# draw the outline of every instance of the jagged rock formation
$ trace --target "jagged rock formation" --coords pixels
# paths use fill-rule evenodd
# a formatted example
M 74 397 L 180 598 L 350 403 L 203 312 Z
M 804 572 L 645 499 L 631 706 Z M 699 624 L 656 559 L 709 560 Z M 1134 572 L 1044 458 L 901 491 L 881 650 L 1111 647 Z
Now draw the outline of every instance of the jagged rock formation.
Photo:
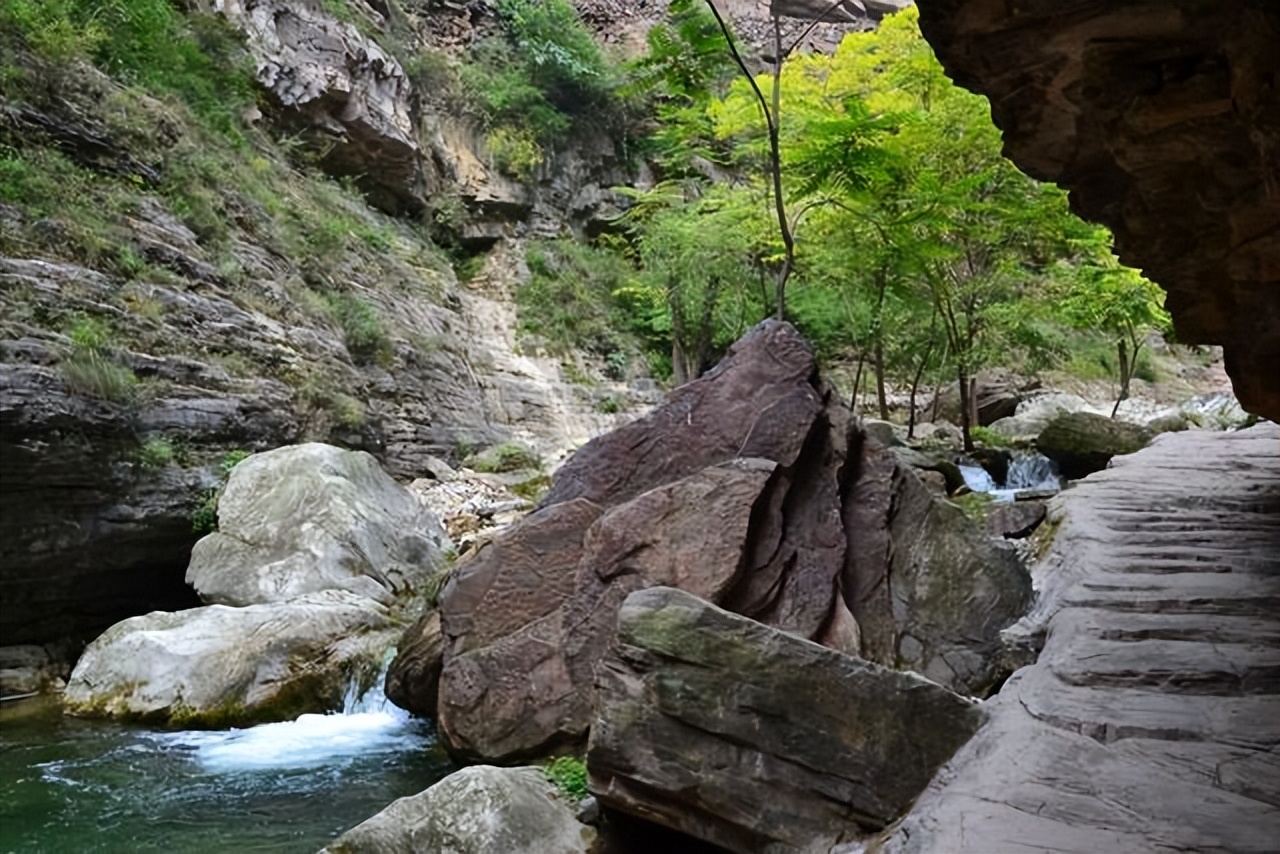
M 319 6 L 278 0 L 214 0 L 220 12 L 247 34 L 247 43 L 257 62 L 257 79 L 292 120 L 321 131 L 331 142 L 324 167 L 335 174 L 357 176 L 372 203 L 389 212 L 420 213 L 427 205 L 428 175 L 411 108 L 411 85 L 398 61 L 351 23 L 336 20 Z
M 980 706 L 913 674 L 886 669 L 719 609 L 678 589 L 659 587 L 633 593 L 621 608 L 617 643 L 596 671 L 599 693 L 588 755 L 590 788 L 603 805 L 650 819 L 736 852 L 812 852 L 858 834 L 858 827 L 878 829 L 900 815 L 921 791 L 938 767 L 977 730 L 983 718 Z
M 1238 433 L 1168 433 L 1134 456 L 1115 458 L 1112 469 L 1093 475 L 1052 501 L 1051 521 L 1061 525 L 1049 556 L 1033 570 L 1040 596 L 1032 613 L 1008 633 L 1011 641 L 1033 648 L 1044 644 L 1037 663 L 1016 673 L 987 707 L 992 719 L 947 765 L 883 848 L 883 852 L 1023 852 L 1151 850 L 1261 852 L 1275 850 L 1275 829 L 1280 820 L 1280 693 L 1280 463 L 1280 427 L 1261 425 Z
M 1280 150 L 1280 9 L 1268 2 L 1200 2 L 1196 0 L 1129 0 L 1105 4 L 1042 0 L 1012 6 L 1002 0 L 920 0 L 921 28 L 954 80 L 991 98 L 994 121 L 1004 130 L 1005 151 L 1027 174 L 1068 187 L 1074 210 L 1113 228 L 1121 261 L 1141 269 L 1168 291 L 1167 304 L 1183 342 L 1222 344 L 1236 395 L 1246 409 L 1277 420 L 1280 412 L 1280 206 L 1275 170 Z
M 339 250 L 318 254 L 303 234 L 303 252 L 285 240 L 280 226 L 242 186 L 216 188 L 229 212 L 217 240 L 192 230 L 159 195 L 144 193 L 118 223 L 104 218 L 102 226 L 134 264 L 130 271 L 58 260 L 62 223 L 0 203 L 0 345 L 0 628 L 7 644 L 71 638 L 81 645 L 111 624 L 132 614 L 197 604 L 181 577 L 195 540 L 191 517 L 221 480 L 220 463 L 226 453 L 317 440 L 368 450 L 398 479 L 427 473 L 431 456 L 451 457 L 461 444 L 484 446 L 516 437 L 554 454 L 624 420 L 632 399 L 625 389 L 616 390 L 623 414 L 598 413 L 594 390 L 562 381 L 557 360 L 516 354 L 512 288 L 521 275 L 519 245 L 496 252 L 475 286 L 462 291 L 444 259 L 412 229 L 352 205 L 340 212 L 343 224 L 381 237 L 371 243 L 341 237 Z M 28 103 L 0 103 L 0 142 L 17 146 L 53 146 L 82 167 L 128 177 L 141 188 L 160 180 L 155 163 L 185 163 L 178 150 L 209 144 L 215 161 L 226 153 L 155 100 L 130 100 L 129 124 L 103 106 L 126 98 L 120 87 L 86 65 L 55 71 L 36 65 L 49 93 Z M 377 354 L 360 353 L 334 315 L 334 298 L 361 305 L 386 337 Z M 106 340 L 87 353 L 73 338 L 74 327 L 86 318 L 97 320 Z M 284 179 L 301 205 L 316 203 L 316 184 L 297 174 Z M 129 379 L 113 396 L 92 382 L 105 376 Z M 77 363 L 90 373 L 76 382 Z M 275 176 L 288 167 L 266 164 Z
M 1004 675 L 996 658 L 998 632 L 1026 610 L 1030 582 L 1012 551 L 987 540 L 957 508 L 934 498 L 890 452 L 866 442 L 844 406 L 818 378 L 813 353 L 791 326 L 768 320 L 746 335 L 715 370 L 676 391 L 649 415 L 585 445 L 558 471 L 541 508 L 461 562 L 440 597 L 443 663 L 437 694 L 434 638 L 426 622 L 410 631 L 388 676 L 395 697 L 423 715 L 437 714 L 442 741 L 453 753 L 468 759 L 507 761 L 584 737 L 590 722 L 594 669 L 613 636 L 618 608 L 628 592 L 656 585 L 676 586 L 770 626 L 891 666 L 915 668 L 964 693 L 983 693 Z M 869 626 L 866 645 L 858 634 L 862 619 Z

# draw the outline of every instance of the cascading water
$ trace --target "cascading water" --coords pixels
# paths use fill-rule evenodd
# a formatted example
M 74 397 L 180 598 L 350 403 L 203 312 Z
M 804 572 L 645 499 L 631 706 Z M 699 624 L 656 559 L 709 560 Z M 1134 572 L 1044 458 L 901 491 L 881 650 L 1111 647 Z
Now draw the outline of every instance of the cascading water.
M 1005 483 L 997 483 L 986 469 L 974 462 L 958 461 L 957 465 L 970 491 L 988 493 L 997 501 L 1013 501 L 1018 493 L 1025 490 L 1046 490 L 1056 492 L 1061 488 L 1061 480 L 1055 463 L 1037 452 L 1014 452 L 1009 461 Z
M 352 689 L 342 712 L 303 715 L 295 720 L 224 731 L 154 731 L 112 723 L 63 718 L 55 706 L 46 714 L 6 715 L 0 727 L 0 852 L 104 852 L 207 852 L 211 851 L 312 852 L 399 797 L 419 792 L 452 770 L 446 758 L 435 749 L 431 726 L 388 704 L 378 685 L 359 697 Z

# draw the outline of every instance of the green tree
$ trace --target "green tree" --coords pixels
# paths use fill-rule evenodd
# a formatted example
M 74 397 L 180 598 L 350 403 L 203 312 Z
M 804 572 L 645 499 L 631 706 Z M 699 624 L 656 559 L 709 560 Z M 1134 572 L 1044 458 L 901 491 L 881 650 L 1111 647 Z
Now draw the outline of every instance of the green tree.
M 1150 333 L 1168 331 L 1172 321 L 1163 307 L 1164 292 L 1137 271 L 1121 265 L 1111 250 L 1111 236 L 1107 229 L 1099 227 L 1077 242 L 1081 254 L 1073 262 L 1059 264 L 1059 272 L 1064 281 L 1058 305 L 1063 315 L 1077 328 L 1099 331 L 1111 338 L 1117 349 L 1118 380 L 1119 390 L 1110 416 L 1115 417 L 1121 402 L 1129 396 L 1131 382 L 1139 353 Z

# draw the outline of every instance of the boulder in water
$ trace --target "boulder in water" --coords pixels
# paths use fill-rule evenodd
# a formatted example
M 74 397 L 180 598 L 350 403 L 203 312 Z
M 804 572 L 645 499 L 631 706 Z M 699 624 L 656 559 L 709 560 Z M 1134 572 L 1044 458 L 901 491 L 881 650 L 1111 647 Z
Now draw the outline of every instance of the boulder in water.
M 1134 453 L 1147 445 L 1154 435 L 1146 428 L 1087 412 L 1082 411 L 1059 415 L 1050 422 L 1036 439 L 1036 448 L 1045 456 L 1057 463 L 1063 476 L 1072 479 L 1078 479 L 1106 468 L 1112 457 Z
M 219 530 L 200 540 L 194 548 L 185 578 L 206 602 L 236 606 L 286 601 L 302 594 L 331 589 L 346 590 L 385 603 L 418 587 L 443 564 L 449 541 L 438 519 L 385 473 L 371 455 L 317 443 L 284 447 L 249 457 L 234 467 L 218 505 Z
M 387 808 L 338 837 L 318 854 L 541 854 L 588 854 L 595 840 L 596 830 L 577 821 L 574 810 L 562 799 L 540 769 L 531 767 L 501 768 L 490 766 L 472 766 L 454 773 L 419 794 L 394 801 Z
M 340 709 L 346 689 L 354 676 L 370 681 L 378 674 L 384 651 L 394 643 L 395 635 L 385 607 L 348 591 L 331 590 L 305 595 L 286 603 L 261 604 L 237 608 L 215 605 L 175 613 L 157 612 L 131 618 L 114 625 L 88 646 L 73 670 L 63 699 L 70 713 L 193 726 L 225 726 L 294 718 L 303 713 Z

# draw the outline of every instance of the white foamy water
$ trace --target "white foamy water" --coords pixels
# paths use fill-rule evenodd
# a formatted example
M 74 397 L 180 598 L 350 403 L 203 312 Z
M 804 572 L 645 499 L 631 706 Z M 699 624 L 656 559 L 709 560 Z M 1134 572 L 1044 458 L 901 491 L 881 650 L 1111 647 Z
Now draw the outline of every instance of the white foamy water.
M 304 714 L 292 721 L 263 724 L 248 728 L 219 731 L 189 731 L 155 735 L 157 740 L 167 742 L 166 746 L 191 751 L 196 762 L 208 773 L 222 773 L 269 769 L 303 768 L 360 758 L 424 748 L 428 741 L 407 712 L 389 704 L 384 695 L 379 682 L 362 696 L 357 696 L 354 687 L 348 690 L 343 711 L 325 714 Z

